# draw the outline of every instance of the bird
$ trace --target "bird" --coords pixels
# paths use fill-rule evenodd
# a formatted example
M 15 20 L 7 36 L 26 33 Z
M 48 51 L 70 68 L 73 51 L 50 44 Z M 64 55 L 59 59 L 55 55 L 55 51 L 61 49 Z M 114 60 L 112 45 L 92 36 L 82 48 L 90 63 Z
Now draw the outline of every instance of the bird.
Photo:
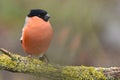
M 48 59 L 46 55 L 45 54 L 48 49 L 53 36 L 53 30 L 49 20 L 50 16 L 49 16 L 48 12 L 42 9 L 32 9 L 28 14 L 25 19 L 25 23 L 23 28 L 22 31 L 22 35 L 20 39 L 21 41 L 22 47 L 24 51 L 25 52 L 27 53 L 29 57 L 35 56 L 39 57 L 39 59 L 44 61 L 47 62 L 48 62 Z

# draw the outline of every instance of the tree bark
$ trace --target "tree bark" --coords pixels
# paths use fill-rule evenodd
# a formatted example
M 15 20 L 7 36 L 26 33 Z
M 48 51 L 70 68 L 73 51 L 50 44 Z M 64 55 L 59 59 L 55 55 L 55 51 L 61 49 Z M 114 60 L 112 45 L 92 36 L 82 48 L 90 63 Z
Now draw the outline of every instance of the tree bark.
M 37 59 L 30 58 L 28 57 L 24 57 L 10 52 L 2 48 L 0 50 L 3 54 L 0 55 L 0 70 L 4 70 L 17 73 L 24 73 L 37 76 L 45 77 L 50 79 L 51 80 L 119 80 L 120 78 L 120 67 L 113 67 L 107 68 L 99 67 L 95 67 L 79 66 L 64 66 L 49 64 L 48 62 L 48 64 Z

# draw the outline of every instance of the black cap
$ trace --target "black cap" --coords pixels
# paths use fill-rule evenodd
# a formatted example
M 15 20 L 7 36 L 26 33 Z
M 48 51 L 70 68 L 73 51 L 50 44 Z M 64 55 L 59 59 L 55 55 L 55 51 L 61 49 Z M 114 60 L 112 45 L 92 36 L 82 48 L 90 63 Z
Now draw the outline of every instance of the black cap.
M 39 9 L 32 9 L 28 15 L 26 16 L 31 17 L 37 16 L 41 18 L 45 21 L 48 21 L 49 17 L 50 18 L 48 14 L 45 10 Z

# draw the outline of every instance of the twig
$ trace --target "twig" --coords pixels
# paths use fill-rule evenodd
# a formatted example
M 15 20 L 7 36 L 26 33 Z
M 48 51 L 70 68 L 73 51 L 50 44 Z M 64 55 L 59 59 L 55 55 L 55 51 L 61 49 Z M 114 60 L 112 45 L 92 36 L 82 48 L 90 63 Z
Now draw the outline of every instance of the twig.
M 15 60 L 14 56 L 10 54 L 12 53 L 3 48 L 0 48 L 0 51 L 4 53 L 4 54 L 8 56 L 13 60 Z

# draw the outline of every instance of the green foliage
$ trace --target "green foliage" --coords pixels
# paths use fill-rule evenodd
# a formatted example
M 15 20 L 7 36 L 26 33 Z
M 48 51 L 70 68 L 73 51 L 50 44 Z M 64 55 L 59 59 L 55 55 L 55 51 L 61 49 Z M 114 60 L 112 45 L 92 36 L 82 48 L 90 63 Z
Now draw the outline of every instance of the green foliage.
M 89 2 L 87 2 L 83 0 L 76 1 L 70 0 L 62 1 L 64 0 L 54 0 L 50 1 L 46 0 L 43 1 L 39 0 L 41 1 L 36 1 L 28 0 L 30 1 L 24 0 L 19 1 L 13 0 L 9 1 L 5 0 L 1 0 L 0 3 L 1 8 L 1 12 L 0 14 L 1 20 L 5 21 L 5 23 L 8 22 L 13 24 L 13 25 L 17 25 L 16 24 L 15 22 L 20 23 L 22 20 L 22 23 L 25 17 L 28 13 L 30 9 L 37 8 L 41 8 L 47 10 L 51 16 L 52 25 L 53 23 L 55 27 L 56 26 L 60 27 L 59 26 L 61 27 L 59 28 L 66 26 L 66 25 L 72 27 L 77 30 L 83 31 L 84 28 L 88 27 L 86 28 L 91 28 L 92 26 L 92 22 L 96 20 L 97 16 L 98 14 L 99 16 L 99 13 L 101 9 L 100 9 L 101 7 L 100 6 L 102 5 L 100 1 L 95 1 L 94 5 L 92 2 L 93 1 L 86 0 Z M 93 12 L 96 11 L 95 13 Z M 10 27 L 10 25 L 8 26 Z M 12 28 L 12 24 L 11 26 Z M 83 29 L 83 25 L 84 27 Z

